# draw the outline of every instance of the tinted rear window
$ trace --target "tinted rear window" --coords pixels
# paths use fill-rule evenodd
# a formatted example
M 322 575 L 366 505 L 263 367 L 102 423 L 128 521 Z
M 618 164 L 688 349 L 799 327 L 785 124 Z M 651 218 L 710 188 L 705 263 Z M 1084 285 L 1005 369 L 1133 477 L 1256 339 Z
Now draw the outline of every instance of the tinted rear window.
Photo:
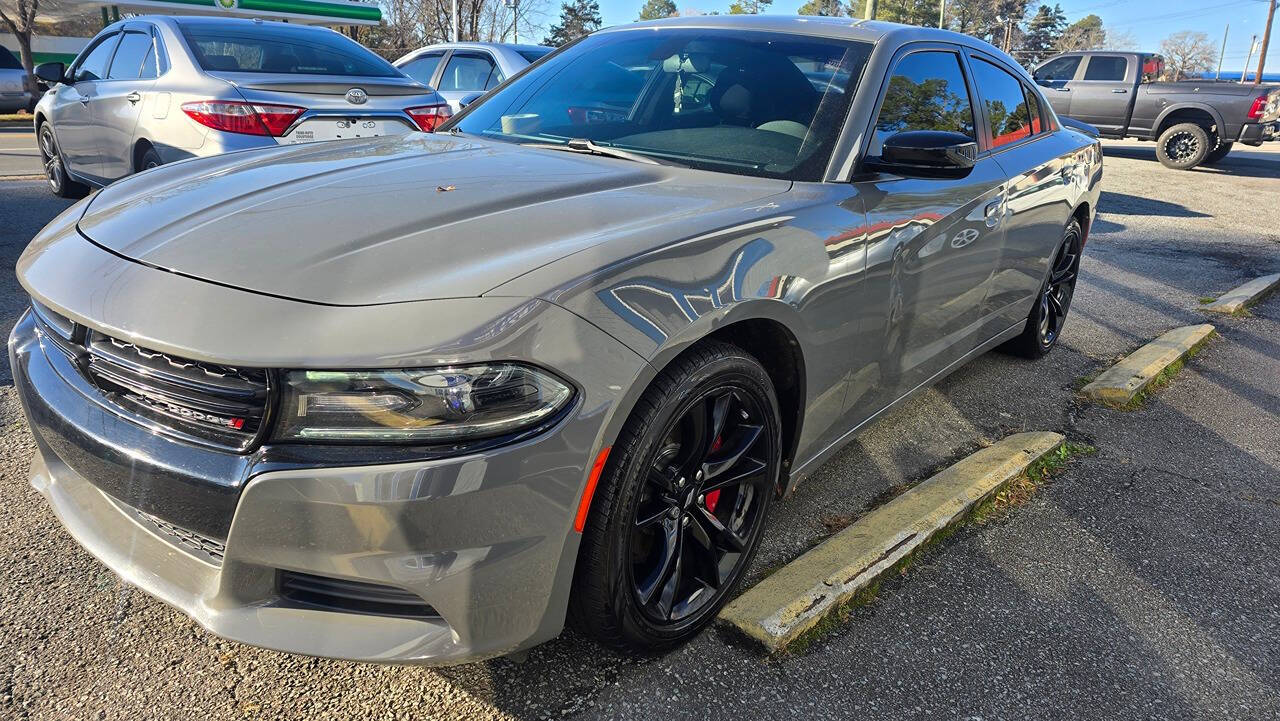
M 0 47 L 0 69 L 20 69 L 21 65 L 17 58 L 6 48 Z
M 271 23 L 257 25 L 238 25 L 233 28 L 212 26 L 183 27 L 183 32 L 201 67 L 207 71 L 249 72 L 258 73 L 389 77 L 401 75 L 390 63 L 343 36 L 326 30 L 292 27 Z
M 517 53 L 530 63 L 534 62 L 540 58 L 551 52 L 554 48 L 537 48 L 539 49 L 523 50 L 518 50 Z

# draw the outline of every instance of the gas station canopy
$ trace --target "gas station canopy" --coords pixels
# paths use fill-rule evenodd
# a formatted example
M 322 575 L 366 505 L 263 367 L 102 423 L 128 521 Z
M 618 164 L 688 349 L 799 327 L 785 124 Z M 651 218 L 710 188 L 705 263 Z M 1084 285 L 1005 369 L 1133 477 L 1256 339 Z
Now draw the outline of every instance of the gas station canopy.
M 375 3 L 358 0 L 132 0 L 124 2 L 109 3 L 123 12 L 159 13 L 179 15 L 206 15 L 287 20 L 296 23 L 319 25 L 377 25 L 381 18 L 381 10 Z

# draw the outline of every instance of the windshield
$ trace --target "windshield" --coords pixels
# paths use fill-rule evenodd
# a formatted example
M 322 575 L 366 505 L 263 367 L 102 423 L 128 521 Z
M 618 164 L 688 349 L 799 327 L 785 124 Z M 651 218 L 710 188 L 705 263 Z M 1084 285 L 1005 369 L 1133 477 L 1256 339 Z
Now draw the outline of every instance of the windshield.
M 208 71 L 386 77 L 403 76 L 391 64 L 354 42 L 335 32 L 321 29 L 291 27 L 277 23 L 263 23 L 259 26 L 242 25 L 232 28 L 224 26 L 184 27 L 183 32 L 201 67 Z
M 553 57 L 475 105 L 453 125 L 462 132 L 510 142 L 566 145 L 576 139 L 687 166 L 733 173 L 800 180 L 821 180 L 871 44 L 777 33 L 698 29 L 666 29 L 607 33 L 591 36 Z

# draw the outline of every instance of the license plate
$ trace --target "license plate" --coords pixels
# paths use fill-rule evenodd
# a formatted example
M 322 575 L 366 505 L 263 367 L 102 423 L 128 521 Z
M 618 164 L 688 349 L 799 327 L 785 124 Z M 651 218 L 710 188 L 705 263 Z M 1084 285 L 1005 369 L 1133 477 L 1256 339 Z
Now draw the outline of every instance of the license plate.
M 344 118 L 338 119 L 322 118 L 305 121 L 288 134 L 277 139 L 282 144 L 294 144 L 323 141 L 357 138 L 364 138 L 407 133 L 409 129 L 401 122 L 366 118 Z

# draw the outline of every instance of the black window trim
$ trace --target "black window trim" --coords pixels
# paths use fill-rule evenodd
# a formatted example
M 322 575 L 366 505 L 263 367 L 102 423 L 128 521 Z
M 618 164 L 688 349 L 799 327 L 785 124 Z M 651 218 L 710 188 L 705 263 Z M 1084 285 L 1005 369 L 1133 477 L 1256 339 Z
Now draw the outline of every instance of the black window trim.
M 68 78 L 72 80 L 71 85 L 76 85 L 82 82 L 104 82 L 107 78 L 98 78 L 94 80 L 77 81 L 74 77 L 91 53 L 104 43 L 114 42 L 115 46 L 111 47 L 103 71 L 104 75 L 108 73 L 120 40 L 124 33 L 123 27 L 118 27 L 101 33 L 101 38 L 89 44 L 77 57 L 67 74 Z
M 852 166 L 851 181 L 868 174 L 863 165 L 867 159 L 876 124 L 889 88 L 889 83 L 902 60 L 910 55 L 922 52 L 948 52 L 957 56 L 958 66 L 964 80 L 974 122 L 975 141 L 979 148 L 979 158 L 989 147 L 989 142 L 984 144 L 982 127 L 985 127 L 984 117 L 974 100 L 978 97 L 970 69 L 966 61 L 965 52 L 968 48 L 958 44 L 934 41 L 924 41 L 905 44 L 897 50 L 888 64 L 888 70 L 884 73 L 875 103 L 863 134 L 864 140 L 857 152 L 857 156 Z
M 1023 147 L 1051 134 L 1049 131 L 1031 134 L 1023 139 L 996 147 L 990 133 L 990 122 L 987 115 L 985 99 L 979 94 L 979 112 L 982 119 L 979 134 L 984 139 L 980 144 L 978 158 L 993 157 L 1009 150 Z M 977 60 L 986 61 L 1007 72 L 1019 83 L 1024 94 L 1024 104 L 1028 81 L 1025 71 L 1020 72 L 1011 68 L 1008 64 L 996 57 L 978 50 L 966 47 L 965 57 L 967 73 L 972 76 L 972 68 L 968 62 Z M 1041 105 L 1042 125 L 1044 110 L 1043 106 L 1046 100 L 1038 94 L 1037 99 Z
M 1129 56 L 1123 53 L 1097 53 L 1082 56 L 1083 61 L 1077 71 L 1079 79 L 1072 82 L 1091 83 L 1122 83 L 1127 82 L 1130 75 L 1130 71 L 1133 65 Z M 1119 80 L 1100 80 L 1096 79 L 1092 80 L 1086 79 L 1088 68 L 1092 65 L 1092 61 L 1097 57 L 1120 58 L 1125 62 L 1125 70 L 1122 76 Z
M 440 92 L 439 83 L 448 65 L 455 55 L 462 56 L 475 56 L 487 58 L 492 66 L 493 72 L 501 76 L 501 68 L 497 58 L 485 49 L 461 47 L 449 49 L 446 57 L 442 58 L 434 77 L 438 82 L 430 87 Z M 504 81 L 500 80 L 493 88 L 476 90 L 449 90 L 444 92 L 487 92 L 494 89 Z

